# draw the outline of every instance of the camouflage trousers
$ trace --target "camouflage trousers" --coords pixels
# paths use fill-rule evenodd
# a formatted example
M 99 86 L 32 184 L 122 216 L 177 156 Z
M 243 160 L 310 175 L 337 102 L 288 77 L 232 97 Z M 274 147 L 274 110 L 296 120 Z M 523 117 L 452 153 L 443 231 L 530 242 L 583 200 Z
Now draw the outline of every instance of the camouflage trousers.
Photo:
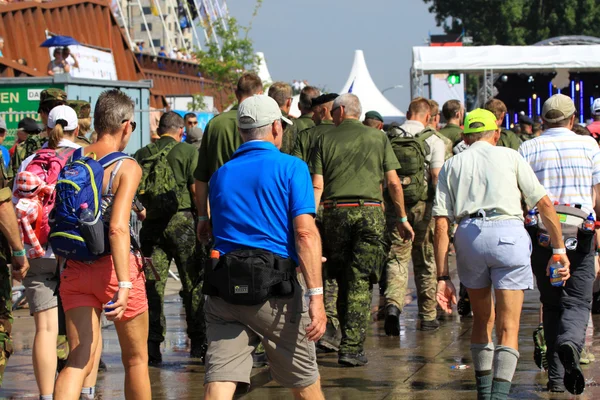
M 329 208 L 324 210 L 322 229 L 324 255 L 327 259 L 324 270 L 326 279 L 335 280 L 338 286 L 337 313 L 342 333 L 342 338 L 340 346 L 340 353 L 347 354 L 354 354 L 362 352 L 370 319 L 370 308 L 373 284 L 378 281 L 385 258 L 385 243 L 384 239 L 385 223 L 385 218 L 381 207 L 365 206 L 361 207 Z
M 204 298 L 201 292 L 203 277 L 203 269 L 207 256 L 207 248 L 197 242 L 195 228 L 195 220 L 193 214 L 187 210 L 175 214 L 167 224 L 161 224 L 154 221 L 144 221 L 140 235 L 143 254 L 152 258 L 152 263 L 159 276 L 159 280 L 149 267 L 146 271 L 146 286 L 149 308 L 149 341 L 163 342 L 166 332 L 166 321 L 164 313 L 164 293 L 171 261 L 175 260 L 182 286 L 182 296 L 186 317 L 188 337 L 193 340 L 204 342 L 206 330 L 203 310 Z
M 408 266 L 412 258 L 417 295 L 419 318 L 426 321 L 436 320 L 436 311 L 437 307 L 436 294 L 437 283 L 433 241 L 434 222 L 432 218 L 432 202 L 421 201 L 407 210 L 407 217 L 415 233 L 415 241 L 404 243 L 396 227 L 396 215 L 392 204 L 386 204 L 387 237 L 390 248 L 386 268 L 386 289 L 385 293 L 386 305 L 394 305 L 402 310 L 404 305 L 404 301 L 408 286 Z
M 11 333 L 13 320 L 12 313 L 12 298 L 11 279 L 7 263 L 0 255 L 0 388 L 2 385 L 4 371 L 9 358 L 13 352 Z

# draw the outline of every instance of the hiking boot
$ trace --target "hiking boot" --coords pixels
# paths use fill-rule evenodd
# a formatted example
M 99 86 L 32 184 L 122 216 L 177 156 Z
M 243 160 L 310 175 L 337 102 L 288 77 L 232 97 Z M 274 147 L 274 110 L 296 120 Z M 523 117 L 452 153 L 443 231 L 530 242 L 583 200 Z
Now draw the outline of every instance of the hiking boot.
M 253 362 L 253 368 L 261 368 L 268 365 L 266 353 L 262 352 L 264 353 L 254 353 L 252 354 Z
M 583 348 L 580 354 L 579 364 L 584 365 L 590 364 L 593 360 L 594 362 L 594 358 L 593 354 L 589 353 L 585 348 Z
M 567 343 L 564 343 L 558 347 L 558 352 L 559 358 L 565 369 L 564 381 L 563 382 L 565 387 L 571 394 L 578 395 L 584 392 L 585 386 L 585 379 L 579 364 L 579 353 L 575 348 L 575 347 Z
M 99 363 L 98 370 L 100 372 L 106 372 L 107 370 L 107 366 L 103 360 L 101 358 Z
M 197 340 L 193 339 L 191 340 L 190 351 L 190 358 L 195 358 L 200 360 L 201 365 L 204 365 L 207 348 L 207 346 L 204 342 L 204 340 Z
M 592 310 L 592 314 L 600 314 L 600 291 L 593 293 Z
M 536 365 L 539 369 L 548 370 L 548 363 L 546 354 L 547 350 L 544 333 L 543 326 L 541 323 L 533 332 L 534 350 L 534 360 Z
M 559 382 L 550 382 L 550 380 L 547 384 L 547 389 L 549 392 L 556 393 L 564 393 L 566 390 L 563 384 Z
M 457 303 L 457 311 L 459 315 L 466 317 L 470 315 L 471 313 L 471 306 L 469 296 L 468 298 L 468 293 L 465 287 L 461 284 L 460 287 L 459 296 L 459 300 Z
M 148 364 L 151 365 L 158 365 L 162 363 L 162 356 L 160 348 L 161 343 L 160 342 L 152 341 L 148 341 Z
M 357 367 L 364 366 L 368 364 L 368 360 L 364 354 L 364 353 L 351 354 L 349 353 L 340 353 L 338 360 L 338 364 L 343 365 L 349 367 Z
M 339 350 L 339 346 L 340 340 L 337 336 L 337 330 L 333 324 L 328 321 L 326 325 L 326 330 L 324 334 L 321 338 L 316 344 L 317 347 L 320 351 L 320 353 L 327 353 L 336 352 Z
M 438 329 L 439 329 L 440 325 L 438 321 L 434 319 L 434 320 L 429 321 L 421 320 L 421 322 L 419 330 L 424 331 L 434 331 Z
M 390 305 L 386 307 L 386 315 L 384 327 L 387 336 L 399 336 L 400 332 L 399 317 L 401 313 L 400 309 L 394 305 Z

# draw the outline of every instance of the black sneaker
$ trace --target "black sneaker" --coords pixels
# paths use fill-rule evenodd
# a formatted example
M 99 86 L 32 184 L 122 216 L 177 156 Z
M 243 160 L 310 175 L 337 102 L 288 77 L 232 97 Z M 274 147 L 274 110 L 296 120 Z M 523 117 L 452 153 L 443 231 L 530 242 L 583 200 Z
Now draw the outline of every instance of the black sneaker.
M 566 390 L 563 384 L 559 382 L 551 382 L 550 380 L 547 384 L 547 389 L 549 392 L 556 393 L 564 393 Z
M 347 353 L 348 354 L 340 354 L 338 359 L 338 363 L 345 366 L 350 367 L 357 367 L 364 366 L 368 364 L 368 360 L 364 354 L 364 353 L 351 354 Z
M 321 338 L 316 345 L 320 352 L 321 353 L 326 353 L 337 352 L 339 349 L 339 345 L 340 341 L 337 335 L 337 330 L 333 324 L 328 321 L 326 325 L 326 330 L 324 334 Z
M 433 320 L 429 321 L 421 320 L 420 328 L 418 328 L 422 331 L 434 331 L 438 329 L 439 329 L 440 325 L 438 321 L 437 320 Z
M 565 387 L 571 394 L 578 395 L 584 392 L 585 386 L 585 379 L 579 363 L 579 353 L 572 345 L 565 343 L 559 346 L 558 351 L 559 358 L 565 369 L 565 374 L 563 383 Z
M 191 340 L 190 351 L 190 358 L 194 358 L 199 359 L 201 364 L 204 365 L 207 348 L 207 346 L 204 342 L 204 340 L 197 340 L 193 339 Z
M 261 368 L 268 365 L 266 353 L 262 353 L 256 354 L 258 353 L 252 353 L 253 363 L 253 368 Z
M 160 342 L 152 341 L 148 341 L 148 364 L 151 365 L 158 365 L 162 363 L 162 356 L 160 348 L 161 343 Z
M 98 370 L 100 372 L 106 372 L 107 370 L 107 366 L 103 360 L 101 358 L 99 363 Z
M 600 291 L 593 293 L 592 310 L 592 314 L 600 314 Z
M 400 332 L 399 317 L 401 313 L 400 309 L 394 305 L 390 305 L 386 307 L 386 315 L 384 327 L 387 336 L 399 336 Z

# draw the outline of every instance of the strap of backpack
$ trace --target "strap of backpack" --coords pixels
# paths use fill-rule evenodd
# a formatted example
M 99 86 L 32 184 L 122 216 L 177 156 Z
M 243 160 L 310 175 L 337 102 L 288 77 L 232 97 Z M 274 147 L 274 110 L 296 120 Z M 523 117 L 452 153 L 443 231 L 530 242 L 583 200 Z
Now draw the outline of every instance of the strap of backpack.
M 99 160 L 98 161 L 102 166 L 105 169 L 111 165 L 118 161 L 123 160 L 129 159 L 134 160 L 133 158 L 124 153 L 120 152 L 113 152 L 103 157 Z
M 436 131 L 433 129 L 429 127 L 426 127 L 423 131 L 419 132 L 415 137 L 424 142 L 424 141 L 428 139 L 432 136 L 436 134 Z

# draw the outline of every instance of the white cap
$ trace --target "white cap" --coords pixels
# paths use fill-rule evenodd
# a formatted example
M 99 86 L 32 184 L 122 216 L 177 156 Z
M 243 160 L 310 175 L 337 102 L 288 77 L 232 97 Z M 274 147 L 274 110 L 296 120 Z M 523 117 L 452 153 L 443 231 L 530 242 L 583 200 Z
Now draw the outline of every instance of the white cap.
M 596 98 L 593 103 L 591 109 L 592 116 L 593 115 L 600 115 L 600 98 Z
M 237 118 L 240 129 L 248 129 L 257 128 L 272 124 L 275 121 L 281 119 L 291 126 L 294 123 L 289 119 L 283 116 L 277 102 L 271 97 L 264 95 L 255 95 L 243 101 L 239 106 L 237 114 Z
M 50 111 L 47 124 L 48 128 L 53 129 L 56 125 L 58 123 L 63 126 L 63 130 L 70 131 L 75 130 L 78 126 L 78 118 L 77 114 L 74 109 L 68 106 L 64 105 L 60 105 L 55 107 Z

